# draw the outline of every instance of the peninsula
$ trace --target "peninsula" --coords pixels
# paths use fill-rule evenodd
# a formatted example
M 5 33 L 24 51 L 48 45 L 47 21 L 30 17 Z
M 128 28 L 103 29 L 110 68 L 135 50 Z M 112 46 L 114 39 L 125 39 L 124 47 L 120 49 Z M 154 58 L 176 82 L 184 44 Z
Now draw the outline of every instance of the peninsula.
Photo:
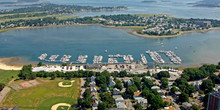
M 105 15 L 90 17 L 84 17 L 82 18 L 74 16 L 63 16 L 73 14 L 77 12 L 90 11 L 108 11 L 121 10 L 125 10 L 128 8 L 123 6 L 115 7 L 95 7 L 85 6 L 65 5 L 45 4 L 41 4 L 40 7 L 35 7 L 23 8 L 12 10 L 6 10 L 0 11 L 0 33 L 12 29 L 24 29 L 28 28 L 51 27 L 65 26 L 88 25 L 99 25 L 107 27 L 118 28 L 129 28 L 133 30 L 129 33 L 139 36 L 146 37 L 173 37 L 181 35 L 185 33 L 192 32 L 204 32 L 210 29 L 215 29 L 216 27 L 220 27 L 220 21 L 211 19 L 190 19 L 176 18 L 165 15 L 138 14 L 131 14 L 109 15 Z

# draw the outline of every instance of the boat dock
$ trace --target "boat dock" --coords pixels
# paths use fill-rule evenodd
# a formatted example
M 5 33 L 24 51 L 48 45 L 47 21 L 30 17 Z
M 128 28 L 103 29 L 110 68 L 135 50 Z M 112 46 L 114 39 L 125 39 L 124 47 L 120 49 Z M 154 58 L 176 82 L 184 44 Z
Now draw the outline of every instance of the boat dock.
M 162 58 L 156 51 L 152 51 L 149 50 L 145 52 L 150 55 L 151 59 L 155 62 L 160 64 L 164 64 L 165 62 Z
M 51 57 L 49 59 L 50 62 L 55 62 L 56 60 L 59 56 L 60 55 L 51 55 Z
M 98 64 L 102 63 L 103 57 L 104 56 L 94 56 L 93 63 L 94 64 Z
M 40 60 L 46 60 L 44 59 L 48 56 L 45 52 L 44 54 L 40 54 L 42 55 L 37 58 Z
M 78 59 L 77 62 L 80 63 L 86 63 L 88 56 L 89 55 L 81 55 L 77 57 L 79 58 Z
M 108 58 L 108 63 L 110 64 L 114 64 L 118 63 L 117 58 Z
M 146 65 L 147 64 L 147 60 L 145 56 L 143 55 L 145 54 L 140 54 L 142 63 Z
M 165 55 L 168 56 L 171 62 L 173 62 L 175 64 L 181 64 L 182 62 L 181 58 L 176 55 L 173 51 L 166 51 L 160 50 L 159 52 L 167 54 Z
M 134 60 L 133 56 L 131 55 L 123 55 L 124 64 L 125 63 L 132 63 Z
M 70 55 L 65 55 L 59 60 L 63 63 L 69 62 L 72 56 Z

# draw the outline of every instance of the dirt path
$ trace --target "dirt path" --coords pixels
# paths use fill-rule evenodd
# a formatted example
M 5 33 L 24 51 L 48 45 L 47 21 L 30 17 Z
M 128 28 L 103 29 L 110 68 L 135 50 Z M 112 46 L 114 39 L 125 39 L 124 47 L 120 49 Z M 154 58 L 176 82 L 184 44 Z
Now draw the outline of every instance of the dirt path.
M 83 96 L 82 96 L 85 91 L 85 87 L 84 86 L 85 82 L 85 78 L 80 78 L 81 82 L 81 90 L 80 97 L 83 98 Z
M 59 82 L 58 85 L 60 87 L 72 87 L 74 81 L 75 83 L 75 80 L 74 80 L 70 81 L 71 83 L 71 85 L 63 85 L 63 82 Z
M 60 106 L 68 106 L 69 108 L 68 109 L 69 110 L 70 107 L 71 107 L 71 105 L 66 103 L 60 103 L 53 105 L 51 108 L 51 110 L 58 110 L 56 109 Z

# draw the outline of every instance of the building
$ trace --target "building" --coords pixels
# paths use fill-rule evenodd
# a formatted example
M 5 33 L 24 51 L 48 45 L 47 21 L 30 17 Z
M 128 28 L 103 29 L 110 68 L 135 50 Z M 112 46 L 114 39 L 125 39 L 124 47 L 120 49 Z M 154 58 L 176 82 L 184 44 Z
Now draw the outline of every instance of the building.
M 209 96 L 207 110 L 220 110 L 220 91 L 217 92 L 212 93 L 211 92 Z
M 95 87 L 96 86 L 96 82 L 94 81 L 92 83 L 91 81 L 89 85 L 91 86 L 89 87 Z
M 192 106 L 193 105 L 187 102 L 183 102 L 185 103 L 182 103 L 182 107 L 188 110 L 190 110 Z
M 113 95 L 120 95 L 120 90 L 116 88 L 114 88 L 113 91 Z
M 138 103 L 145 107 L 148 105 L 148 100 L 142 97 L 135 97 L 134 99 L 136 103 Z
M 95 76 L 91 76 L 93 77 L 90 77 L 90 81 L 92 82 L 95 81 L 96 77 Z

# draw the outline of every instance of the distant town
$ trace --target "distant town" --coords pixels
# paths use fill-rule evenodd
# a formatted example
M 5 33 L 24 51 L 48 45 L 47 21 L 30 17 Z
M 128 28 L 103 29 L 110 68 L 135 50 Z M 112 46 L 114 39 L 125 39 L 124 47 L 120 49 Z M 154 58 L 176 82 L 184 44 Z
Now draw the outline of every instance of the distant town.
M 0 31 L 5 31 L 16 28 L 16 29 L 21 28 L 33 28 L 37 27 L 60 26 L 83 25 L 98 25 L 119 27 L 123 28 L 124 27 L 129 27 L 133 29 L 133 34 L 137 35 L 160 36 L 175 36 L 180 35 L 184 32 L 195 31 L 202 31 L 207 30 L 214 27 L 220 27 L 220 21 L 216 20 L 208 19 L 188 19 L 176 18 L 165 15 L 161 15 L 139 14 L 133 14 L 111 15 L 106 15 L 91 17 L 85 17 L 83 18 L 67 16 L 62 16 L 72 14 L 75 12 L 90 11 L 107 11 L 122 10 L 126 10 L 127 8 L 122 6 L 118 7 L 91 7 L 83 6 L 61 5 L 47 4 L 43 4 L 39 7 L 34 7 L 24 8 L 12 10 L 5 10 L 0 12 L 2 15 L 0 18 L 4 21 L 0 22 Z M 22 14 L 26 12 L 28 14 Z M 69 9 L 68 11 L 64 9 Z

